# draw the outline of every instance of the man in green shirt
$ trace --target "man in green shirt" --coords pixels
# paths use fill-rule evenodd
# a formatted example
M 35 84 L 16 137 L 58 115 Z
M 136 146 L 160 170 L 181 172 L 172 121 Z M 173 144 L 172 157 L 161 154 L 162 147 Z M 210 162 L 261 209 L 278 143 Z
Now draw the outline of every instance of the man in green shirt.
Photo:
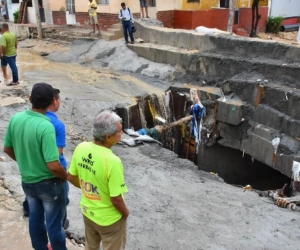
M 128 191 L 124 179 L 124 171 L 121 159 L 111 151 L 111 147 L 121 140 L 122 129 L 121 118 L 113 112 L 109 111 L 104 111 L 95 117 L 93 131 L 94 142 L 84 142 L 78 145 L 74 152 L 69 170 L 68 179 L 72 184 L 82 190 L 81 209 L 84 216 L 86 245 L 85 250 L 99 250 L 101 240 L 104 250 L 121 250 L 125 249 L 126 237 L 126 220 L 129 214 L 129 211 L 126 206 L 122 195 Z
M 16 60 L 17 52 L 16 53 L 17 47 L 17 37 L 13 33 L 9 31 L 9 27 L 7 23 L 3 23 L 2 28 L 3 33 L 2 38 L 1 47 L 2 45 L 2 50 L 1 57 L 3 57 L 2 67 L 6 67 L 8 63 L 12 71 L 13 81 L 11 81 L 7 86 L 11 86 L 19 84 L 18 71 L 16 64 Z
M 33 249 L 47 249 L 48 241 L 48 235 L 53 249 L 67 250 L 65 239 L 65 233 L 62 227 L 62 223 L 65 213 L 65 205 L 64 182 L 67 178 L 67 174 L 60 163 L 58 150 L 56 144 L 55 130 L 49 119 L 45 116 L 48 106 L 53 103 L 54 99 L 53 89 L 51 85 L 44 83 L 38 83 L 33 86 L 30 98 L 32 105 L 32 109 L 15 114 L 11 119 L 8 126 L 5 138 L 4 147 L 4 152 L 8 154 L 12 159 L 16 161 L 19 167 L 22 179 L 22 187 L 27 197 L 30 212 L 29 215 L 29 230 Z

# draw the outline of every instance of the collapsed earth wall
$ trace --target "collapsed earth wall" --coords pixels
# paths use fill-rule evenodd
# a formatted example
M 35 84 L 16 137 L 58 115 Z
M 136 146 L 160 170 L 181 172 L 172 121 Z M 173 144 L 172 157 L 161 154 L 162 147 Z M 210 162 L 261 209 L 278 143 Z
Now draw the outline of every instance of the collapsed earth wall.
M 197 88 L 199 96 L 204 105 L 208 104 L 207 111 L 209 119 L 205 119 L 202 134 L 203 142 L 205 138 L 212 141 L 209 146 L 204 143 L 200 144 L 196 162 L 200 169 L 215 171 L 221 174 L 229 174 L 225 166 L 242 164 L 237 158 L 243 158 L 244 154 L 249 155 L 250 159 L 259 161 L 273 168 L 290 177 L 294 161 L 300 161 L 300 110 L 299 105 L 300 93 L 298 89 L 300 72 L 300 48 L 279 43 L 262 41 L 258 39 L 242 38 L 225 34 L 207 35 L 185 30 L 166 29 L 162 27 L 148 26 L 141 21 L 137 25 L 137 36 L 143 39 L 145 43 L 128 46 L 139 55 L 156 62 L 170 64 L 176 67 L 186 78 L 181 79 L 201 79 L 190 85 L 179 83 L 171 86 L 170 93 L 185 93 L 187 99 L 191 88 Z M 229 149 L 236 151 L 232 157 L 226 157 L 232 153 Z M 274 146 L 279 139 L 278 147 Z M 209 84 L 211 88 L 207 90 Z

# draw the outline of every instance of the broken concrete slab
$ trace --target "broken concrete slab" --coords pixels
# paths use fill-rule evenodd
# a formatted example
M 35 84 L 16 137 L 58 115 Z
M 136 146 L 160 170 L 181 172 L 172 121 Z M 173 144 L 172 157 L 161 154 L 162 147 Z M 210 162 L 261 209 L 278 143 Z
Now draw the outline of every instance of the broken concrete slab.
M 282 128 L 282 123 L 284 115 L 284 114 L 266 105 L 259 105 L 255 110 L 253 120 L 256 122 L 278 130 L 281 130 Z
M 215 100 L 221 97 L 222 95 L 220 89 L 220 88 L 208 86 L 201 87 L 199 86 L 188 84 L 181 84 L 177 83 L 170 86 L 170 90 L 173 92 L 185 92 L 190 93 L 190 89 L 193 88 L 197 89 L 198 95 L 201 101 L 211 100 Z
M 217 127 L 220 135 L 223 139 L 218 141 L 219 144 L 223 146 L 229 147 L 240 150 L 241 148 L 241 143 L 243 139 L 247 137 L 247 130 L 250 126 L 246 123 L 241 123 L 240 125 L 236 126 L 232 125 L 222 122 L 218 122 L 218 123 Z
M 275 149 L 273 145 L 272 144 L 272 140 L 275 138 L 280 136 L 280 135 L 279 131 L 273 129 L 259 124 L 248 130 L 248 138 L 242 141 L 241 150 L 242 151 L 250 155 L 255 159 L 269 166 L 273 166 L 275 164 L 274 159 Z
M 217 100 L 218 102 L 217 120 L 220 121 L 234 125 L 237 125 L 241 123 L 243 119 L 242 108 L 245 104 L 245 103 L 239 100 L 238 100 L 220 98 Z
M 12 105 L 17 104 L 25 103 L 26 101 L 20 97 L 10 96 L 11 97 L 0 98 L 1 102 L 0 103 L 0 107 L 8 106 Z

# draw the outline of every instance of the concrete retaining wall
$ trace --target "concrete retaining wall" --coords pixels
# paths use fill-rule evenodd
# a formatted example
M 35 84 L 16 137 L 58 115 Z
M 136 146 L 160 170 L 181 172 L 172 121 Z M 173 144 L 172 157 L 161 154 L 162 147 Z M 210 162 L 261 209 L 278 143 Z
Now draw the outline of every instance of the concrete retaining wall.
M 136 21 L 137 32 L 136 32 L 135 37 L 140 37 L 146 42 L 155 44 L 166 45 L 191 50 L 199 50 L 201 53 L 206 52 L 217 52 L 226 55 L 233 55 L 251 58 L 282 59 L 291 62 L 300 62 L 300 47 L 297 47 L 270 41 L 261 40 L 261 39 L 248 38 L 226 35 L 207 35 L 198 33 L 194 31 L 175 29 L 170 29 L 161 27 L 149 26 L 144 22 Z

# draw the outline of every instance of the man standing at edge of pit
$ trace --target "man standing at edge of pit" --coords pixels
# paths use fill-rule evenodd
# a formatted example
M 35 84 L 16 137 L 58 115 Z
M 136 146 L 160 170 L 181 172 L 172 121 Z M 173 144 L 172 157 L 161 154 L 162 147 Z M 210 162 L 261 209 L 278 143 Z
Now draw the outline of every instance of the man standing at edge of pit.
M 8 154 L 12 159 L 16 161 L 19 167 L 22 179 L 22 187 L 26 195 L 29 206 L 29 231 L 33 248 L 37 250 L 46 250 L 48 243 L 48 235 L 53 250 L 67 250 L 66 245 L 66 236 L 62 226 L 62 221 L 65 214 L 65 203 L 64 182 L 67 178 L 67 173 L 63 168 L 59 161 L 59 156 L 56 144 L 55 131 L 50 119 L 45 116 L 47 109 L 54 101 L 54 95 L 52 86 L 45 83 L 38 83 L 33 86 L 30 98 L 29 99 L 32 104 L 32 109 L 15 114 L 11 119 L 8 126 L 5 138 L 4 147 L 4 152 Z
M 63 151 L 63 150 L 66 146 L 66 131 L 64 123 L 59 119 L 55 113 L 59 110 L 61 102 L 60 94 L 60 90 L 55 88 L 54 89 L 54 100 L 53 102 L 48 108 L 46 115 L 51 121 L 55 129 L 56 138 L 56 142 L 59 153 L 60 162 L 66 171 L 67 169 L 67 162 L 64 156 Z M 27 198 L 23 203 L 23 209 L 24 215 L 26 218 L 29 214 L 29 210 Z M 66 207 L 69 203 L 69 197 L 68 199 L 69 187 L 67 180 L 65 183 L 65 195 Z M 66 230 L 69 226 L 69 221 L 67 218 L 67 209 L 63 221 L 63 228 Z
M 99 250 L 101 240 L 104 250 L 121 250 L 125 249 L 126 239 L 126 221 L 129 213 L 122 195 L 128 191 L 124 179 L 124 169 L 120 158 L 112 152 L 111 147 L 121 140 L 122 130 L 121 118 L 112 111 L 104 111 L 96 116 L 93 126 L 93 132 L 94 142 L 82 142 L 76 148 L 73 155 L 68 175 L 68 180 L 75 186 L 82 189 L 81 209 L 84 218 L 86 243 L 85 250 Z
M 97 2 L 94 0 L 89 0 L 90 3 L 88 5 L 88 10 L 90 18 L 90 22 L 92 26 L 93 30 L 92 34 L 95 34 L 95 26 L 97 26 L 98 32 L 99 36 L 100 35 L 100 31 L 98 22 L 97 13 Z
M 127 6 L 126 8 L 126 4 L 124 2 L 120 4 L 122 8 L 120 11 L 119 15 L 119 19 L 122 20 L 123 32 L 124 32 L 125 44 L 128 44 L 128 32 L 130 37 L 131 41 L 131 44 L 134 44 L 134 39 L 132 29 L 132 24 L 134 23 L 134 19 L 130 9 Z
M 10 66 L 12 72 L 13 80 L 8 84 L 6 85 L 10 86 L 17 85 L 19 84 L 18 69 L 16 65 L 17 47 L 17 39 L 16 35 L 9 31 L 9 27 L 7 23 L 3 23 L 2 28 L 3 33 L 2 38 L 1 46 L 2 46 L 2 54 L 5 60 L 2 66 L 6 68 L 7 64 Z

